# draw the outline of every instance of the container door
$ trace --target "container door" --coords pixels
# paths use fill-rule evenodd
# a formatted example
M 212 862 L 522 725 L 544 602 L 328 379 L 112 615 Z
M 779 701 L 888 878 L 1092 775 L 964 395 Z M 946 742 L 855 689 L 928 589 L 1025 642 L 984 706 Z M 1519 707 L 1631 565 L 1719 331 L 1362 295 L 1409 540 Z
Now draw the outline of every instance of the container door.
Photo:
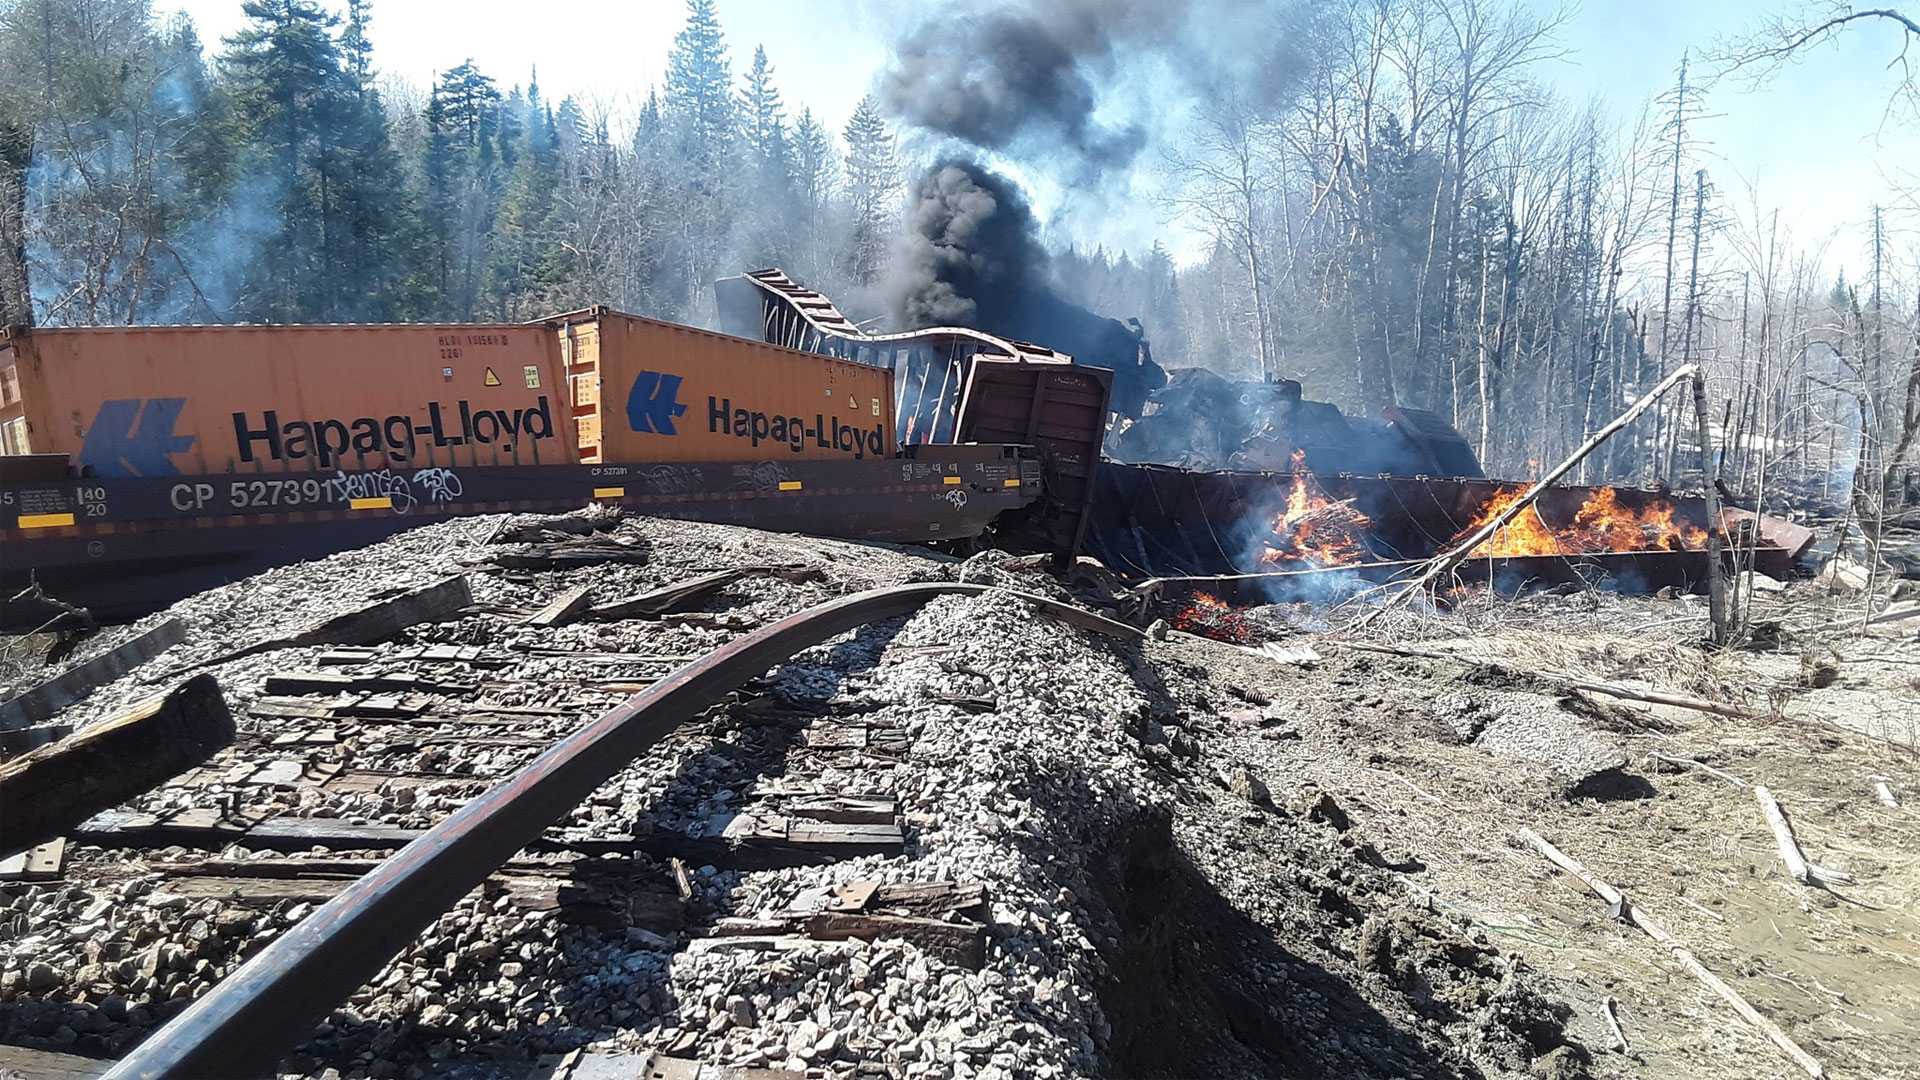
M 602 463 L 600 328 L 598 322 L 565 325 L 561 330 L 562 358 L 568 382 L 568 397 L 577 432 L 580 461 L 585 464 Z

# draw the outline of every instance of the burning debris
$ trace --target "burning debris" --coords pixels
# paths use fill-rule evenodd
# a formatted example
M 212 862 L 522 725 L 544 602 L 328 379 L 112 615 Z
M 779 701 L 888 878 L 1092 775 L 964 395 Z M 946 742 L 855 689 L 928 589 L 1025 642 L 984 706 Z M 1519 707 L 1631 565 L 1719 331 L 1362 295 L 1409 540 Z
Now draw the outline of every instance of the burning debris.
M 1207 592 L 1194 592 L 1185 605 L 1175 611 L 1168 623 L 1175 629 L 1217 640 L 1237 644 L 1250 644 L 1256 637 L 1253 624 L 1241 610 Z
M 1315 569 L 1369 561 L 1372 557 L 1364 539 L 1373 524 L 1367 516 L 1355 508 L 1353 499 L 1337 501 L 1328 498 L 1306 467 L 1304 451 L 1296 450 L 1292 457 L 1292 483 L 1284 511 L 1273 522 L 1273 539 L 1258 558 L 1261 564 L 1276 567 L 1299 564 Z
M 1601 487 L 1591 491 L 1567 525 L 1554 528 L 1534 505 L 1473 550 L 1473 557 L 1578 555 L 1614 552 L 1671 551 L 1705 551 L 1708 542 L 1705 528 L 1675 518 L 1676 506 L 1670 498 L 1649 497 L 1636 507 L 1622 505 L 1617 488 Z M 1514 485 L 1501 489 L 1454 539 L 1463 539 L 1498 516 L 1526 493 L 1526 485 Z

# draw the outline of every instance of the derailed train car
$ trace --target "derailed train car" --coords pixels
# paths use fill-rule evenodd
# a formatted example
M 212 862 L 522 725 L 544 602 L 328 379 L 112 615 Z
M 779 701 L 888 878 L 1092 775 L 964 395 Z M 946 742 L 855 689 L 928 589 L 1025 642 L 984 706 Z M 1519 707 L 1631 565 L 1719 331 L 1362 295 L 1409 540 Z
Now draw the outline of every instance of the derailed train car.
M 523 325 L 60 328 L 11 332 L 0 341 L 0 582 L 11 594 L 32 579 L 54 594 L 113 613 L 136 611 L 206 584 L 208 568 L 228 577 L 366 542 L 438 516 L 509 510 L 566 510 L 593 501 L 619 503 L 648 514 L 862 538 L 922 541 L 975 536 L 998 514 L 1036 499 L 1041 483 L 1031 452 L 1012 446 L 923 446 L 896 454 L 893 375 L 868 366 L 595 308 Z

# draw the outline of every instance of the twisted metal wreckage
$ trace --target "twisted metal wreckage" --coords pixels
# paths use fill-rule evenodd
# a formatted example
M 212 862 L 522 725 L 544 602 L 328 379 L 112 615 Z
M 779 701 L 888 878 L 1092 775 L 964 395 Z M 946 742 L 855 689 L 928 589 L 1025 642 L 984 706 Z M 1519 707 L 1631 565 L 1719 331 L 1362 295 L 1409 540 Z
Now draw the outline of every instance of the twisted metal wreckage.
M 546 457 L 464 461 L 458 454 L 385 468 L 361 454 L 361 472 L 271 470 L 188 476 L 162 468 L 104 473 L 84 454 L 9 451 L 0 457 L 0 539 L 10 552 L 0 580 L 7 597 L 32 584 L 109 619 L 151 610 L 212 582 L 371 541 L 408 525 L 448 515 L 561 509 L 595 499 L 649 514 L 859 539 L 954 542 L 991 533 L 998 546 L 1051 553 L 1062 570 L 1083 552 L 1132 585 L 1148 581 L 1166 598 L 1204 590 L 1229 600 L 1321 595 L 1340 578 L 1374 582 L 1395 578 L 1514 499 L 1523 486 L 1486 478 L 1469 444 L 1441 416 L 1418 409 L 1386 408 L 1378 419 L 1347 416 L 1332 404 L 1305 399 L 1297 381 L 1230 384 L 1204 371 L 1177 371 L 1169 380 L 1136 327 L 1086 314 L 1060 331 L 1078 354 L 958 326 L 873 335 L 776 268 L 716 281 L 723 336 L 591 308 L 526 325 L 554 354 L 551 387 L 568 395 L 553 413 Z M 1706 501 L 1656 490 L 1575 486 L 1553 489 L 1464 570 L 1504 584 L 1609 577 L 1627 588 L 1691 587 L 1705 577 Z M 801 353 L 882 373 L 890 400 L 871 403 L 882 430 L 860 434 L 851 457 L 788 456 L 760 437 L 673 443 L 667 459 L 658 428 L 680 414 L 681 377 L 624 368 L 661 363 L 637 345 L 618 355 L 619 335 L 664 335 L 713 364 L 785 377 Z M 1736 551 L 1764 572 L 1782 575 L 1811 543 L 1811 532 L 1780 520 L 1729 509 L 1724 525 Z M 1239 425 L 1227 469 L 1155 464 L 1199 457 L 1197 428 L 1231 412 Z M 32 355 L 35 334 L 81 335 L 72 350 L 126 331 L 104 328 L 9 336 L 0 360 Z M 0 420 L 25 432 L 32 404 L 15 388 Z M 308 327 L 284 331 L 320 337 L 406 328 Z M 43 622 L 45 605 L 10 604 L 8 622 Z M 633 380 L 624 429 L 612 408 L 622 390 L 608 381 Z M 826 446 L 852 432 L 836 418 L 813 436 Z M 273 328 L 182 328 L 200 334 L 272 334 Z M 151 405 L 122 424 L 136 436 L 154 422 Z M 227 487 L 273 495 L 228 505 Z

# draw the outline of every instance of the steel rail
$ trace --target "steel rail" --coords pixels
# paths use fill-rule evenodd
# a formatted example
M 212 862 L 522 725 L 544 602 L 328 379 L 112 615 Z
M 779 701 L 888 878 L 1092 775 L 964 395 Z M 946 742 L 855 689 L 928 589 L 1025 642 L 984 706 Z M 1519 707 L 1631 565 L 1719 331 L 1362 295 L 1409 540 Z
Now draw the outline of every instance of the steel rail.
M 321 1018 L 403 950 L 419 933 L 579 802 L 688 719 L 742 683 L 803 650 L 860 625 L 910 613 L 942 595 L 985 593 L 989 586 L 932 582 L 870 591 L 815 606 L 748 634 L 679 669 L 556 744 L 512 777 L 489 789 L 366 874 L 270 944 L 114 1066 L 108 1080 L 181 1080 L 266 1074 Z M 1137 629 L 1048 598 L 1014 593 L 1048 614 L 1097 633 L 1138 639 Z

